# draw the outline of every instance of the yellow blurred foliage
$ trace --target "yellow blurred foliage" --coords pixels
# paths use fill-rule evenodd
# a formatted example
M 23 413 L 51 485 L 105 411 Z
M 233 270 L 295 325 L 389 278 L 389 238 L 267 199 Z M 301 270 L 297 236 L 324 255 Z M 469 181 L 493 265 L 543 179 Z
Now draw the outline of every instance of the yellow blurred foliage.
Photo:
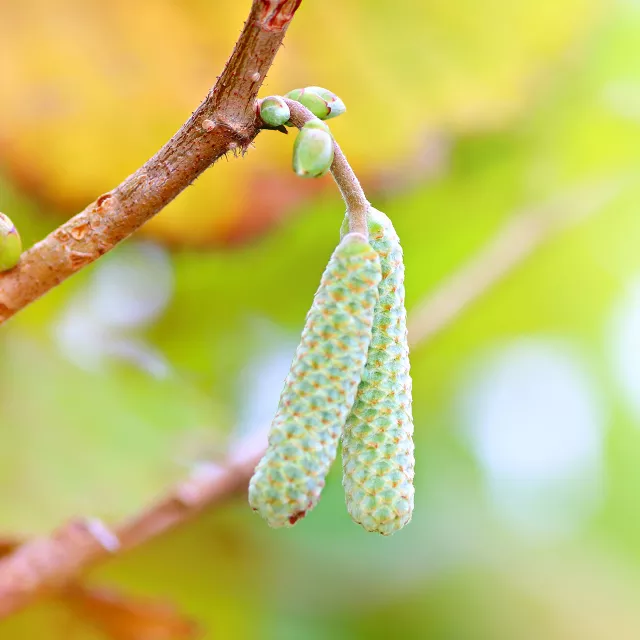
M 23 188 L 53 210 L 69 215 L 121 181 L 159 148 L 191 113 L 221 71 L 251 3 L 162 0 L 82 2 L 78 0 L 25 0 L 0 6 L 0 23 L 4 26 L 0 46 L 0 162 Z M 444 130 L 456 133 L 497 126 L 511 118 L 531 96 L 548 69 L 581 41 L 603 4 L 603 0 L 570 0 L 536 3 L 508 0 L 461 1 L 419 0 L 345 0 L 330 7 L 325 3 L 303 2 L 261 95 L 279 93 L 308 84 L 328 86 L 345 100 L 349 112 L 331 125 L 356 167 L 367 173 L 417 152 L 425 133 Z M 148 225 L 153 234 L 175 242 L 191 244 L 220 241 L 236 235 L 239 221 L 251 227 L 278 216 L 314 186 L 307 182 L 296 186 L 288 168 L 292 138 L 264 133 L 243 163 L 222 161 Z M 264 187 L 275 177 L 271 192 Z

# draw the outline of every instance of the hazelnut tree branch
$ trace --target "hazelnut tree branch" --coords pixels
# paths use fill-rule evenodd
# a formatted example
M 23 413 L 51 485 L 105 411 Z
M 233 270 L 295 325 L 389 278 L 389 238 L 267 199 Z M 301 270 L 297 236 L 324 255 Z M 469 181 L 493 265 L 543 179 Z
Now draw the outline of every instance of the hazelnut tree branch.
M 231 150 L 245 150 L 259 132 L 261 124 L 254 111 L 256 96 L 282 42 L 288 26 L 302 0 L 253 0 L 251 11 L 232 54 L 219 78 L 205 99 L 179 131 L 144 165 L 115 188 L 103 195 L 24 253 L 17 267 L 0 275 L 0 324 L 76 272 L 99 258 L 130 235 L 162 209 L 216 160 Z
M 367 199 L 358 179 L 353 171 L 339 145 L 334 138 L 334 158 L 331 168 L 331 172 L 346 205 L 349 222 L 349 231 L 368 237 L 367 214 L 370 205 Z M 293 125 L 300 128 L 307 122 L 316 118 L 308 109 L 296 101 L 285 99 L 291 114 L 290 120 Z
M 90 569 L 118 553 L 134 548 L 186 522 L 205 509 L 213 507 L 228 498 L 246 492 L 249 480 L 266 446 L 266 438 L 255 446 L 242 446 L 239 454 L 229 458 L 225 464 L 205 467 L 134 517 L 110 530 L 98 520 L 73 521 L 48 537 L 27 542 L 0 561 L 0 618 L 6 617 L 40 598 L 58 591 L 82 577 Z M 409 316 L 409 335 L 412 348 L 422 346 L 432 340 L 476 300 L 500 282 L 539 248 L 573 225 L 604 209 L 629 181 L 613 179 L 578 188 L 551 201 L 515 215 L 480 251 L 468 264 L 464 265 L 438 288 L 417 305 Z

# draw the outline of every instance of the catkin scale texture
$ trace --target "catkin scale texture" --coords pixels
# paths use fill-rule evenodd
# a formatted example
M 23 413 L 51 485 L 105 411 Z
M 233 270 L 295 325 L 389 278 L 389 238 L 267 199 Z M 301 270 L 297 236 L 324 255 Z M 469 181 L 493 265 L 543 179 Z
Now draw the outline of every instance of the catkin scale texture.
M 381 279 L 381 267 L 378 255 L 360 234 L 347 234 L 335 250 L 324 273 L 312 306 L 307 316 L 300 343 L 289 372 L 269 434 L 269 447 L 256 469 L 249 486 L 249 504 L 273 527 L 291 526 L 317 504 L 329 469 L 335 459 L 340 435 L 354 400 L 363 372 L 372 335 L 373 316 L 378 297 L 378 286 Z
M 347 508 L 353 520 L 368 531 L 390 536 L 410 521 L 414 502 L 414 465 L 413 424 L 411 403 L 412 397 L 405 303 L 403 254 L 398 237 L 389 218 L 371 207 L 368 218 L 369 238 L 372 247 L 380 256 L 382 273 L 371 341 L 367 362 L 354 404 L 347 420 L 342 438 L 343 480 Z M 345 220 L 343 234 L 349 223 Z

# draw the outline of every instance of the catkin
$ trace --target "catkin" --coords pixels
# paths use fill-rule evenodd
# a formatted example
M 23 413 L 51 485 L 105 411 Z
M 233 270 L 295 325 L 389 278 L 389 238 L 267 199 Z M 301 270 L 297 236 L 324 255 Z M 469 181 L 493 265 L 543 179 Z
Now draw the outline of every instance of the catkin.
M 347 420 L 342 438 L 343 480 L 347 508 L 353 520 L 369 531 L 389 535 L 400 529 L 411 520 L 414 500 L 414 463 L 413 426 L 411 402 L 412 383 L 410 373 L 405 304 L 403 252 L 389 217 L 371 207 L 368 222 L 371 245 L 380 256 L 382 272 L 379 300 L 376 306 L 373 331 L 367 362 L 354 404 Z
M 277 412 L 270 429 L 268 450 L 258 465 L 250 482 L 249 503 L 272 527 L 291 526 L 317 504 L 329 469 L 335 458 L 339 438 L 352 405 L 362 376 L 372 335 L 373 315 L 378 296 L 381 268 L 378 255 L 360 234 L 348 234 L 342 240 L 330 259 L 307 317 L 299 345 L 281 395 Z

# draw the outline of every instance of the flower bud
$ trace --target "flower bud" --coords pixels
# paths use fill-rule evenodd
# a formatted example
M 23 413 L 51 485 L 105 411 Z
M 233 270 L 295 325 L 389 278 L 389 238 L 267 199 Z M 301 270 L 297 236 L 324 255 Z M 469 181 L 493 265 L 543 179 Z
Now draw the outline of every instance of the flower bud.
M 293 156 L 293 169 L 298 176 L 305 177 L 319 177 L 326 174 L 330 169 L 334 156 L 334 147 L 333 138 L 327 125 L 319 120 L 311 120 L 302 127 L 294 143 Z
M 278 127 L 283 125 L 290 120 L 290 111 L 288 106 L 281 96 L 268 96 L 261 101 L 260 106 L 260 116 L 263 121 L 266 124 L 272 127 Z
M 301 103 L 307 108 L 317 117 L 324 120 L 336 117 L 342 114 L 346 111 L 346 107 L 343 101 L 334 93 L 324 88 L 316 86 L 312 86 L 301 89 L 295 89 L 286 94 L 286 97 Z
M 286 94 L 285 97 L 298 102 L 307 108 L 315 117 L 322 119 L 330 117 L 331 109 L 326 100 L 319 95 L 306 89 L 295 89 Z
M 0 272 L 10 270 L 18 264 L 22 251 L 22 246 L 21 239 L 12 221 L 5 215 L 0 212 Z
M 346 107 L 343 101 L 334 93 L 324 88 L 316 86 L 305 87 L 305 93 L 311 92 L 319 96 L 324 99 L 330 109 L 330 113 L 323 119 L 330 119 L 341 115 L 346 112 Z

